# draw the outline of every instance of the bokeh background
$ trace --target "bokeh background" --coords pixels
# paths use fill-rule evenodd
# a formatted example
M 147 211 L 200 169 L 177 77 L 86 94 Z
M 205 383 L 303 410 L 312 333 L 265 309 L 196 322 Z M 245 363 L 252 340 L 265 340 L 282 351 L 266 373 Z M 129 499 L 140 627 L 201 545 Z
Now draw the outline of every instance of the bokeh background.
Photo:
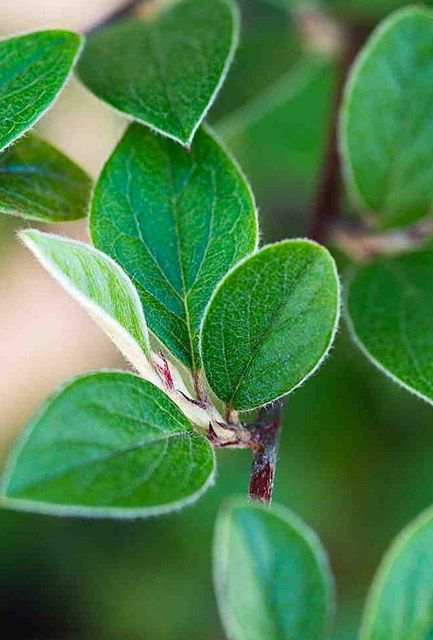
M 0 624 L 13 639 L 172 640 L 223 640 L 212 592 L 211 547 L 214 518 L 223 496 L 246 491 L 250 461 L 248 452 L 221 452 L 217 485 L 196 505 L 178 514 L 142 522 L 82 521 L 0 511 Z M 337 584 L 338 614 L 331 640 L 354 640 L 366 592 L 383 553 L 397 532 L 424 508 L 433 503 L 433 409 L 385 380 L 351 345 L 343 325 L 331 356 L 318 374 L 286 401 L 275 498 L 292 509 L 318 532 L 329 553 Z M 387 12 L 406 3 L 396 0 L 323 0 L 319 9 L 328 13 L 325 20 L 309 0 L 244 0 L 242 40 L 234 67 L 209 117 L 239 160 L 252 183 L 260 209 L 264 241 L 305 234 L 326 147 L 337 85 L 336 56 L 343 25 L 360 25 L 365 33 Z M 17 242 L 14 232 L 26 222 L 4 217 L 0 221 L 0 451 L 3 458 L 20 429 L 45 395 L 68 376 L 93 368 L 126 366 L 105 337 Z M 73 79 L 54 108 L 38 126 L 39 133 L 68 153 L 95 177 L 123 131 L 126 122 L 94 98 Z M 0 35 L 59 26 L 86 32 L 121 8 L 126 0 L 1 0 L 0 5 Z M 57 231 L 85 239 L 85 223 L 57 226 Z M 133 10 L 139 12 L 151 9 L 152 0 L 144 0 Z

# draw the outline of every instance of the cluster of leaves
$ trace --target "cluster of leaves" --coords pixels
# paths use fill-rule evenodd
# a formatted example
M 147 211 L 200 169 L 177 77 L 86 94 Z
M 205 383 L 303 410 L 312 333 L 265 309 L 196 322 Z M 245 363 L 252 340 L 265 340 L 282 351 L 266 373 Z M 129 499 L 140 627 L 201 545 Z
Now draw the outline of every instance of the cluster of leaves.
M 90 178 L 70 160 L 46 142 L 32 134 L 20 139 L 44 114 L 52 105 L 66 81 L 80 53 L 82 42 L 80 36 L 71 32 L 51 30 L 11 38 L 0 42 L 1 75 L 0 98 L 0 212 L 12 215 L 21 215 L 28 219 L 43 222 L 70 221 L 85 217 L 92 185 Z
M 398 10 L 379 25 L 359 55 L 348 79 L 340 114 L 339 139 L 348 194 L 354 207 L 373 233 L 398 240 L 395 246 L 406 247 L 404 252 L 378 257 L 368 256 L 367 264 L 350 266 L 346 288 L 346 318 L 355 342 L 378 368 L 409 391 L 432 403 L 433 374 L 432 361 L 433 328 L 431 312 L 432 304 L 433 254 L 430 225 L 433 197 L 431 141 L 432 137 L 431 75 L 433 71 L 433 12 L 421 7 Z M 320 547 L 289 513 L 274 509 L 274 516 L 287 537 L 277 543 L 276 524 L 272 525 L 269 518 L 259 525 L 260 506 L 233 503 L 220 517 L 215 545 L 216 587 L 220 606 L 230 637 L 243 640 L 253 638 L 324 638 L 327 618 L 332 607 L 332 584 Z M 383 560 L 369 594 L 360 630 L 361 640 L 402 640 L 430 637 L 433 626 L 432 537 L 433 515 L 430 509 L 398 536 Z M 347 14 L 357 4 L 368 14 L 367 3 L 344 3 Z M 404 3 L 377 3 L 378 13 Z M 278 552 L 283 549 L 289 564 L 288 570 Z M 425 247 L 413 248 L 421 238 L 425 238 Z M 240 579 L 252 589 L 241 588 Z
M 405 252 L 371 259 L 350 269 L 346 293 L 346 317 L 356 344 L 379 369 L 408 390 L 431 403 L 433 399 L 433 324 L 431 315 L 433 266 L 433 252 L 428 220 L 433 208 L 433 166 L 430 141 L 433 133 L 432 85 L 433 71 L 433 11 L 422 7 L 409 7 L 397 11 L 382 22 L 373 33 L 354 64 L 346 86 L 340 117 L 340 144 L 347 189 L 354 205 L 374 232 L 384 234 L 385 239 L 395 234 L 404 240 Z M 430 509 L 399 536 L 385 558 L 371 590 L 362 624 L 360 637 L 364 640 L 428 638 L 433 627 L 433 584 L 431 578 L 433 517 Z M 417 244 L 424 224 L 425 246 L 411 249 L 411 239 Z
M 0 132 L 0 211 L 46 223 L 88 217 L 92 246 L 36 230 L 22 231 L 22 240 L 57 281 L 82 305 L 119 348 L 136 372 L 102 371 L 80 376 L 57 390 L 37 412 L 10 458 L 1 485 L 3 506 L 58 515 L 127 518 L 167 513 L 193 501 L 211 485 L 215 471 L 214 446 L 251 446 L 242 413 L 258 409 L 293 391 L 319 367 L 333 342 L 339 316 L 339 283 L 334 261 L 326 249 L 308 240 L 287 240 L 258 249 L 258 220 L 253 195 L 239 167 L 204 121 L 231 66 L 238 38 L 239 16 L 231 0 L 179 0 L 149 20 L 126 21 L 90 35 L 77 66 L 79 78 L 94 94 L 132 120 L 93 188 L 90 180 L 79 167 L 32 133 L 19 141 L 52 104 L 80 55 L 80 37 L 68 32 L 45 31 L 0 42 L 1 117 Z M 387 232 L 419 223 L 431 214 L 433 187 L 430 142 L 432 137 L 433 13 L 424 9 L 404 9 L 385 21 L 370 39 L 352 70 L 342 107 L 340 135 L 348 187 L 358 208 L 378 230 Z M 215 583 L 221 615 L 229 637 L 238 640 L 301 638 L 314 640 L 325 636 L 333 609 L 333 582 L 323 549 L 314 534 L 289 511 L 238 499 L 228 502 L 218 519 L 214 549 Z M 347 314 L 357 343 L 378 366 L 408 389 L 432 402 L 433 327 L 429 314 L 433 249 L 427 248 L 356 267 L 347 288 Z M 370 594 L 361 633 L 363 640 L 423 638 L 432 630 L 433 616 L 432 554 L 431 547 L 433 515 L 429 512 L 400 536 L 385 560 Z
M 217 436 L 229 445 L 236 430 L 236 412 L 253 410 L 285 395 L 305 380 L 325 357 L 334 337 L 339 311 L 339 286 L 334 262 L 326 250 L 307 240 L 284 241 L 258 250 L 258 226 L 254 199 L 240 170 L 208 128 L 199 126 L 226 74 L 237 41 L 238 15 L 231 2 L 186 0 L 163 12 L 156 21 L 128 21 L 93 34 L 78 64 L 79 76 L 94 93 L 134 119 L 101 173 L 90 204 L 90 234 L 94 247 L 36 230 L 22 231 L 21 238 L 47 269 L 105 330 L 140 376 L 105 371 L 77 378 L 55 393 L 34 418 L 10 462 L 2 484 L 5 505 L 45 512 L 96 516 L 129 517 L 150 515 L 177 508 L 200 495 L 211 483 L 214 472 L 214 455 L 210 441 Z M 209 18 L 215 28 L 215 39 L 208 35 Z M 229 425 L 221 413 L 235 422 Z
M 316 640 L 326 637 L 333 612 L 334 587 L 326 556 L 315 534 L 286 509 L 275 506 L 270 510 L 259 504 L 249 503 L 242 499 L 231 499 L 222 510 L 217 523 L 214 548 L 215 585 L 220 612 L 229 637 L 235 640 L 248 640 L 301 638 L 305 640 Z M 433 566 L 433 511 L 429 509 L 399 535 L 385 556 L 372 585 L 362 620 L 360 634 L 360 640 L 406 640 L 410 638 L 426 640 L 431 635 L 433 610 L 433 583 L 431 578 Z
M 400 11 L 388 18 L 375 32 L 354 66 L 346 91 L 341 120 L 341 141 L 348 185 L 358 207 L 369 216 L 377 229 L 401 229 L 423 221 L 431 215 L 433 203 L 433 167 L 430 148 L 433 118 L 431 81 L 433 77 L 433 14 L 427 9 L 413 8 Z M 433 251 L 428 245 L 423 248 L 392 257 L 381 258 L 354 269 L 347 293 L 347 311 L 354 338 L 370 359 L 389 376 L 412 392 L 429 401 L 433 401 L 433 374 L 432 361 L 433 325 L 430 314 L 432 292 L 430 284 L 433 273 Z

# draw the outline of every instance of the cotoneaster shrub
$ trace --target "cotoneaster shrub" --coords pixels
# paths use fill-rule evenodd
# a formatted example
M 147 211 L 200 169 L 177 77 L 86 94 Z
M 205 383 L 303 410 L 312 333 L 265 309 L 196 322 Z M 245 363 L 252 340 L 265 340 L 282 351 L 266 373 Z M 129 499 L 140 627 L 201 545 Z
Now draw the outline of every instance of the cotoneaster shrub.
M 346 319 L 356 344 L 384 373 L 431 404 L 433 400 L 433 254 L 431 217 L 433 201 L 433 11 L 424 7 L 405 7 L 388 16 L 368 39 L 351 68 L 339 109 L 338 144 L 348 193 L 359 220 L 356 229 L 332 224 L 340 202 L 330 166 L 313 216 L 310 239 L 282 240 L 269 246 L 260 242 L 257 210 L 250 187 L 238 165 L 205 120 L 233 62 L 239 35 L 239 13 L 233 0 L 182 0 L 161 3 L 151 18 L 122 21 L 93 32 L 82 49 L 79 35 L 53 29 L 0 41 L 0 211 L 44 223 L 89 218 L 89 245 L 32 228 L 19 235 L 43 266 L 111 338 L 131 366 L 131 372 L 101 370 L 76 377 L 51 395 L 31 420 L 9 458 L 1 482 L 1 504 L 6 508 L 60 516 L 139 518 L 169 513 L 198 500 L 215 480 L 216 448 L 251 448 L 253 459 L 248 498 L 232 498 L 223 506 L 217 521 L 213 553 L 216 595 L 225 632 L 233 640 L 318 640 L 328 634 L 334 609 L 334 587 L 326 555 L 314 533 L 284 506 L 271 505 L 282 400 L 310 377 L 323 362 L 332 346 L 340 316 L 340 283 L 333 257 L 318 239 L 346 252 L 352 264 L 344 277 Z M 374 581 L 361 627 L 362 640 L 428 640 L 433 631 L 433 515 L 429 510 L 397 538 Z M 126 116 L 125 132 L 94 186 L 84 172 L 56 149 L 28 132 L 55 100 L 75 65 L 80 80 L 99 98 Z M 375 8 L 381 14 L 402 4 L 389 2 Z M 357 15 L 361 2 L 356 0 L 344 7 Z M 342 11 L 342 3 L 330 2 L 329 10 Z

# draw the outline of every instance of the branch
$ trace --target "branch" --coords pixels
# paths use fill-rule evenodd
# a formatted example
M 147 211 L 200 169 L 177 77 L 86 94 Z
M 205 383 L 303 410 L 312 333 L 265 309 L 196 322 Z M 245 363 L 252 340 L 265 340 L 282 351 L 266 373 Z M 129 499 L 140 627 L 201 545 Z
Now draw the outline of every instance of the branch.
M 431 239 L 433 232 L 433 221 L 429 219 L 420 222 L 410 227 L 382 232 L 377 232 L 363 225 L 346 222 L 335 225 L 330 232 L 330 238 L 333 244 L 340 249 L 354 262 L 366 262 L 381 256 L 394 256 L 401 253 L 415 250 L 421 248 Z
M 250 479 L 249 494 L 250 498 L 268 504 L 271 502 L 274 483 L 279 436 L 279 430 L 283 405 L 282 401 L 278 401 L 270 405 L 268 405 L 261 410 L 257 422 L 248 427 L 251 434 L 251 447 L 253 451 L 253 459 Z
M 371 30 L 364 25 L 352 25 L 347 27 L 347 31 L 341 51 L 339 63 L 339 77 L 334 99 L 333 113 L 329 137 L 326 149 L 322 175 L 320 179 L 312 212 L 312 216 L 309 229 L 308 236 L 312 239 L 322 243 L 327 240 L 330 228 L 340 216 L 341 212 L 342 178 L 341 164 L 338 143 L 338 121 L 341 102 L 347 77 L 353 62 Z

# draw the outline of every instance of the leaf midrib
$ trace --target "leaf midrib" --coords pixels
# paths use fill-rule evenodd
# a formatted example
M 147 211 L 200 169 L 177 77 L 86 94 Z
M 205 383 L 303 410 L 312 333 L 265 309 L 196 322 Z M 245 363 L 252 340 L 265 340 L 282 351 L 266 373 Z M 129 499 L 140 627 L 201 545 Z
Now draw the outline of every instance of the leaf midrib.
M 173 168 L 170 157 L 166 155 L 169 172 L 171 191 L 171 205 L 170 210 L 172 214 L 175 233 L 179 267 L 179 271 L 181 278 L 182 289 L 183 295 L 180 296 L 183 304 L 185 315 L 185 322 L 187 330 L 192 370 L 195 370 L 195 358 L 193 340 L 191 329 L 191 323 L 190 312 L 188 302 L 188 295 L 185 274 L 185 267 L 183 261 L 183 253 L 181 245 L 181 240 L 178 225 L 178 219 L 179 215 L 178 206 L 178 197 L 175 191 Z M 193 166 L 189 175 L 187 185 L 195 170 L 195 166 Z M 182 195 L 185 191 L 185 184 L 182 189 Z
M 276 323 L 288 302 L 288 299 L 292 294 L 294 290 L 298 285 L 300 279 L 302 279 L 305 273 L 316 260 L 316 256 L 314 256 L 306 261 L 294 279 L 294 283 L 288 292 L 285 292 L 285 299 L 278 307 L 276 313 L 273 314 L 272 321 L 256 341 L 249 358 L 242 373 L 240 375 L 238 381 L 229 401 L 229 405 L 231 406 L 239 390 L 241 384 L 251 368 L 257 354 L 257 353 L 263 345 Z M 286 265 L 286 274 L 287 272 L 287 263 Z
M 163 72 L 163 66 L 157 42 L 159 36 L 157 22 L 153 25 L 148 25 L 147 32 L 148 37 L 149 51 L 152 59 L 157 70 L 161 88 L 164 95 L 169 106 L 171 115 L 173 117 L 174 121 L 178 123 L 178 130 L 185 139 L 188 137 L 188 133 L 175 107 L 175 101 L 173 98 L 169 89 L 169 84 Z

